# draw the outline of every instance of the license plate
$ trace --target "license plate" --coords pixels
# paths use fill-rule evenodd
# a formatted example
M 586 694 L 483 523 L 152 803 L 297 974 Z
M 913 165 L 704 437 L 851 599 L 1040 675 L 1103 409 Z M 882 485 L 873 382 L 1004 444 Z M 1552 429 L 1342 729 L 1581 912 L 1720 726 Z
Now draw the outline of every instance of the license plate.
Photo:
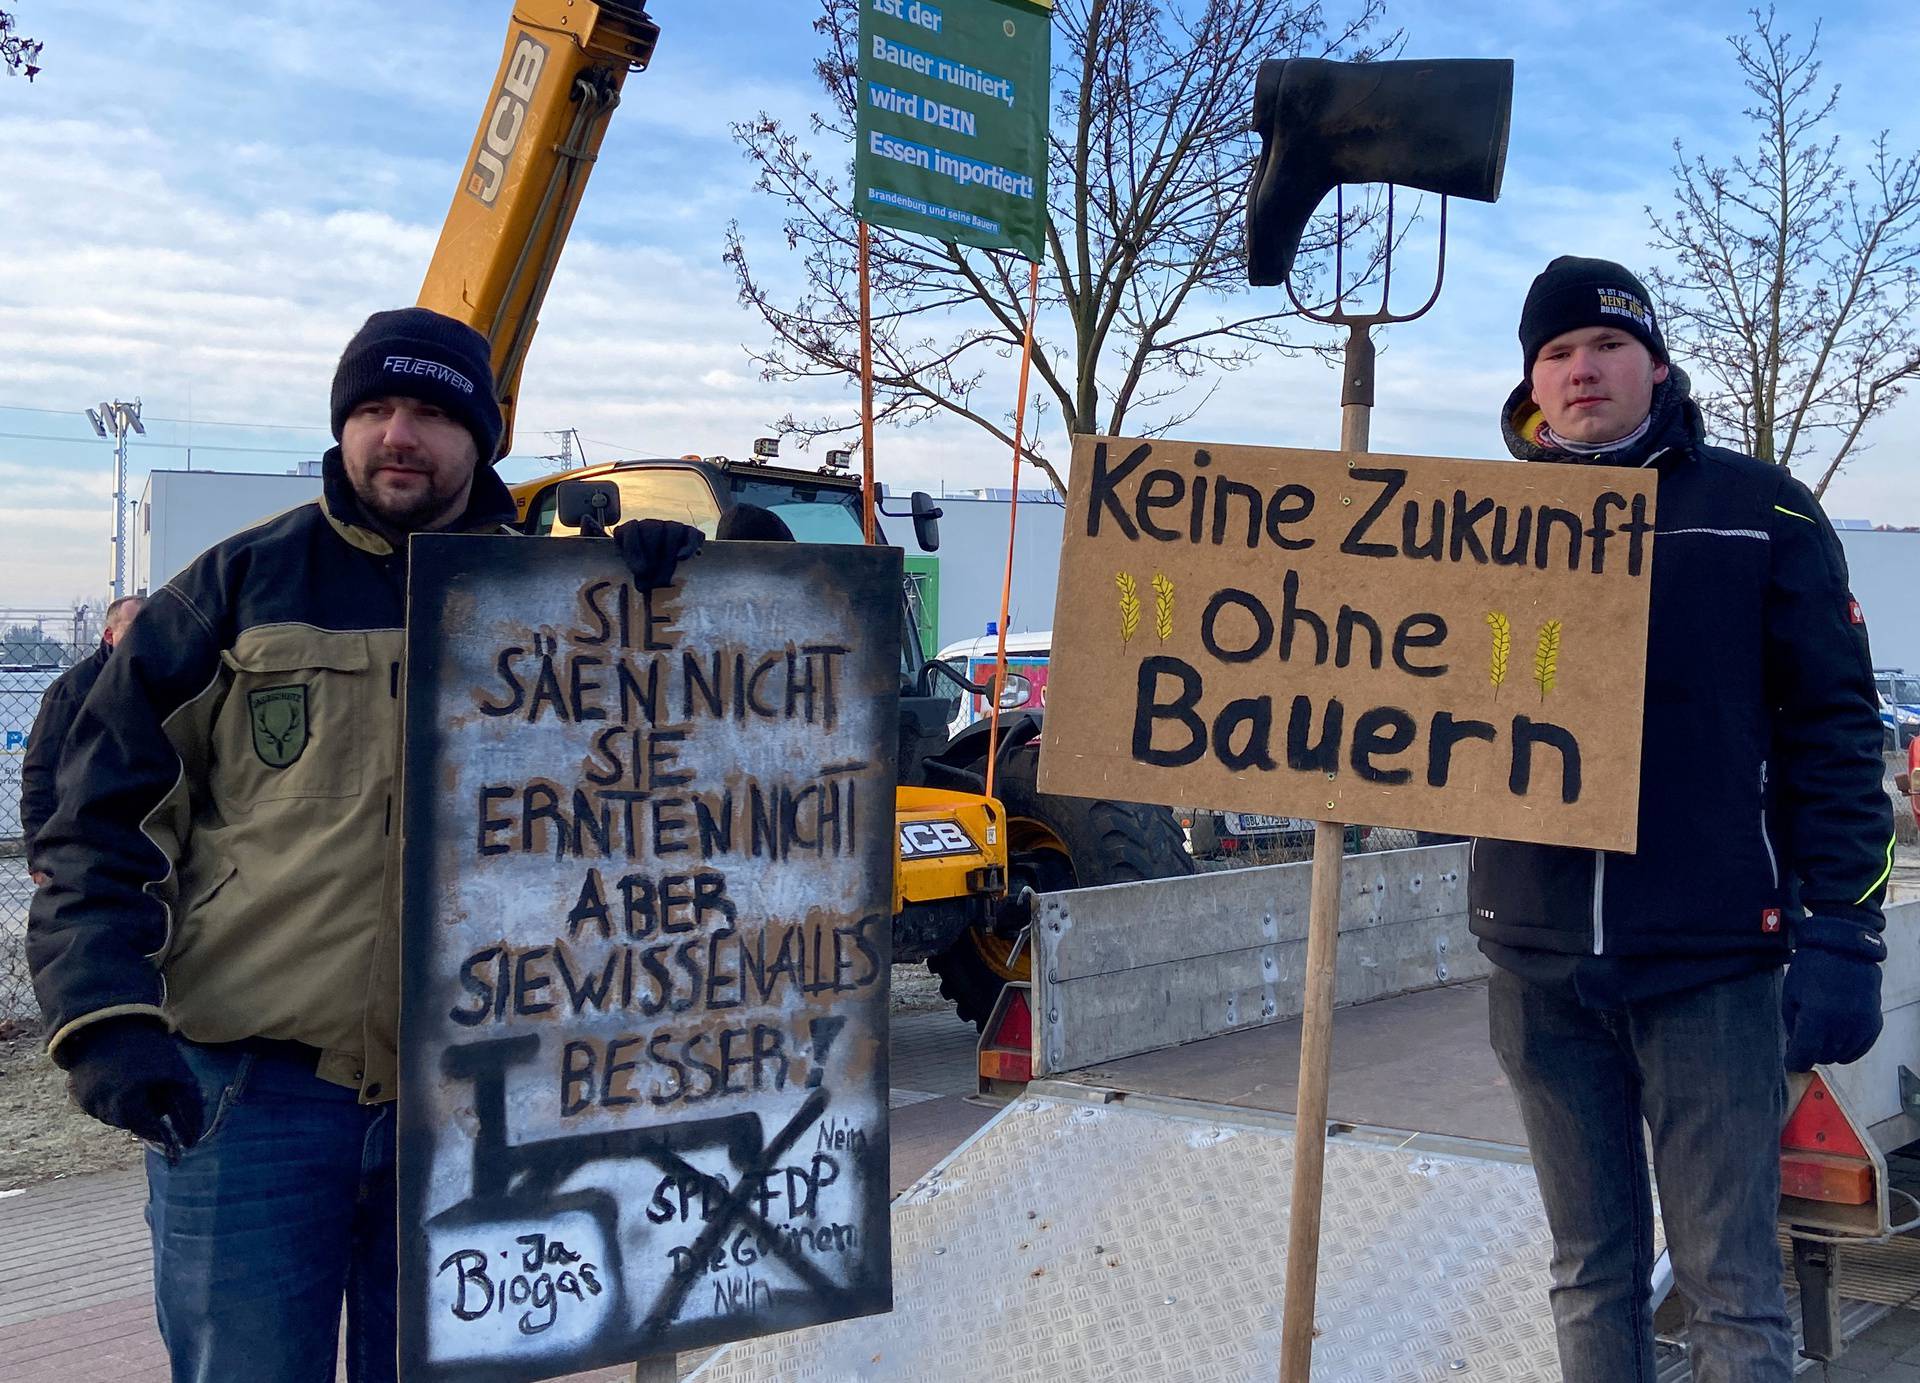
M 1303 819 L 1246 813 L 1223 813 L 1225 834 L 1237 836 L 1306 832 L 1312 831 L 1312 823 Z

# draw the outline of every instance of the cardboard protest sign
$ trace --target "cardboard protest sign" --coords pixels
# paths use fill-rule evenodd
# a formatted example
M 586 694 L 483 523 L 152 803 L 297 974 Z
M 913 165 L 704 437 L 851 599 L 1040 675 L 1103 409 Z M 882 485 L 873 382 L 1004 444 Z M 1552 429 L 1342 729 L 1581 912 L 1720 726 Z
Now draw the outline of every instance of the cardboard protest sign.
M 1076 442 L 1058 592 L 1041 790 L 1622 850 L 1635 847 L 1645 658 L 1656 483 L 1649 471 L 1082 437 Z
M 609 542 L 425 535 L 411 545 L 406 706 L 400 1128 L 400 1350 L 408 1379 L 533 1380 L 890 1308 L 887 1041 L 901 569 L 896 549 L 711 543 L 668 591 L 637 591 Z

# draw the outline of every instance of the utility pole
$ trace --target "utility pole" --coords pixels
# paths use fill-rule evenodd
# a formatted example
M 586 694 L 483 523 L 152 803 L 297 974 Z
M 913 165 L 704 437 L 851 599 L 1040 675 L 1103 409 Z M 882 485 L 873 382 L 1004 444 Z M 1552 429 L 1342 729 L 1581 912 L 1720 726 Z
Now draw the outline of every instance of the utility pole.
M 113 599 L 120 599 L 126 592 L 126 565 L 125 555 L 127 499 L 126 482 L 127 438 L 130 433 L 145 435 L 145 429 L 141 421 L 141 400 L 137 398 L 131 404 L 121 401 L 101 402 L 96 409 L 87 409 L 87 416 L 97 435 L 103 438 L 111 437 L 115 443 L 115 464 L 113 498 L 114 512 L 111 537 L 113 558 L 111 590 Z
M 560 463 L 562 470 L 570 470 L 585 463 L 584 447 L 576 428 L 550 430 L 544 434 L 557 439 L 560 445 L 559 452 L 544 455 L 538 459 Z

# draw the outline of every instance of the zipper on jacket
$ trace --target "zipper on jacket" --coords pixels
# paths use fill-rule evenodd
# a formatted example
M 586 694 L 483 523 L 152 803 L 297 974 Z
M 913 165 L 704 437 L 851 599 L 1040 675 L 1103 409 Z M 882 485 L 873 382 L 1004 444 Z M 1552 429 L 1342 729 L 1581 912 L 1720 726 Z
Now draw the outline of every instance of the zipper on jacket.
M 1760 835 L 1769 863 L 1773 886 L 1778 889 L 1780 879 L 1777 857 L 1770 836 L 1768 825 L 1766 795 L 1768 766 L 1764 759 L 1760 766 L 1761 801 L 1760 806 Z
M 1593 954 L 1597 956 L 1604 954 L 1604 929 L 1603 914 L 1605 853 L 1597 849 L 1594 853 L 1594 871 L 1592 913 L 1592 928 Z

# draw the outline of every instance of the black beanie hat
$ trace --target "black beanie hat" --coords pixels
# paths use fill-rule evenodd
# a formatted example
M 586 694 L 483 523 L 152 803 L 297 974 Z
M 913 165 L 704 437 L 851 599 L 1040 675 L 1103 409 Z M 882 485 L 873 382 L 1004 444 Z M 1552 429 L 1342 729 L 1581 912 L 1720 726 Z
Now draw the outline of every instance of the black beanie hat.
M 1564 256 L 1554 259 L 1533 282 L 1526 297 L 1519 326 L 1524 375 L 1529 378 L 1540 349 L 1565 332 L 1594 327 L 1613 327 L 1637 338 L 1660 364 L 1669 361 L 1650 296 L 1642 282 L 1624 267 L 1609 260 Z
M 479 332 L 459 321 L 426 308 L 412 307 L 374 313 L 349 342 L 337 366 L 331 393 L 331 427 L 337 442 L 350 412 L 366 399 L 385 396 L 413 397 L 438 406 L 466 426 L 475 439 L 480 464 L 494 462 L 504 426 L 494 391 L 488 342 Z

